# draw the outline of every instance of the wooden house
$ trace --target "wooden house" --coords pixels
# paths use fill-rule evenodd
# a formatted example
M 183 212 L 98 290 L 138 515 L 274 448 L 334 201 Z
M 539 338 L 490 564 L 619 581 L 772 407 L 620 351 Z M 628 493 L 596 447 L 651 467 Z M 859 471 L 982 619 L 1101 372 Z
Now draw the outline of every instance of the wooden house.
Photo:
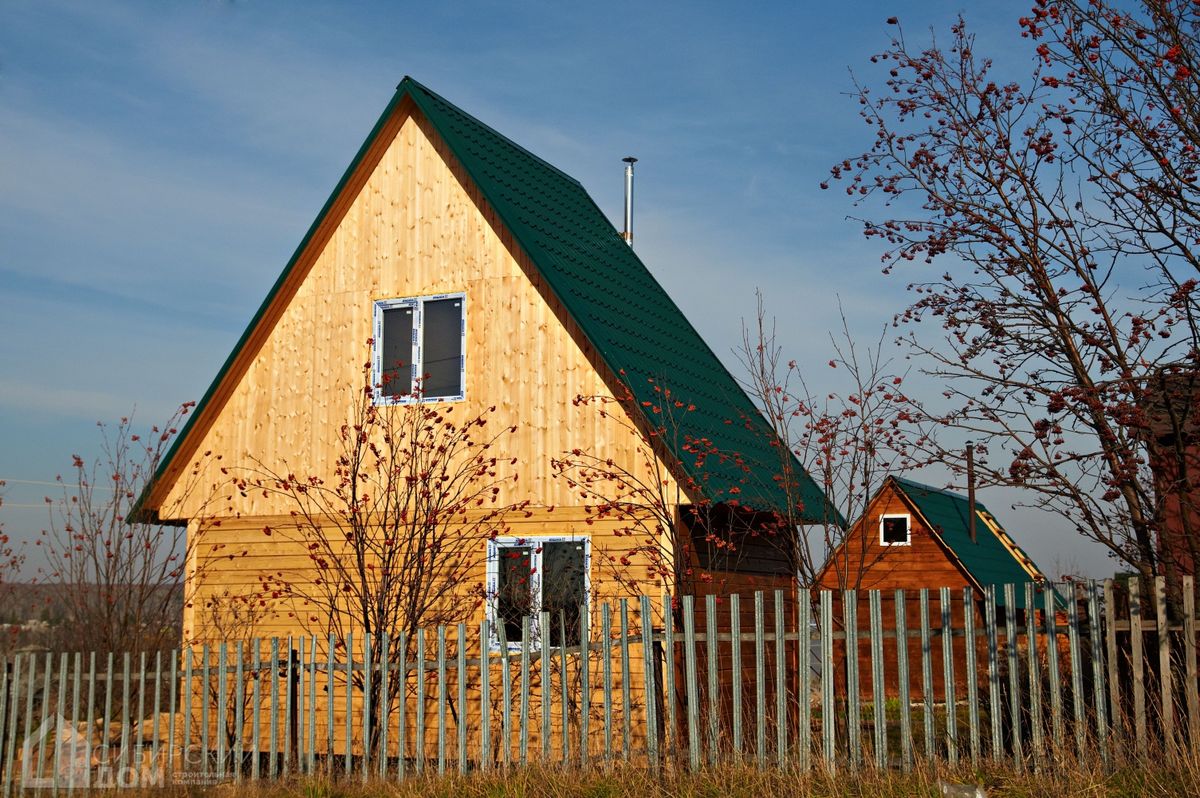
M 1160 507 L 1161 523 L 1157 537 L 1157 553 L 1160 561 L 1159 572 L 1175 584 L 1181 576 L 1196 574 L 1196 562 L 1200 559 L 1200 426 L 1200 375 L 1193 369 L 1177 366 L 1160 370 L 1151 381 L 1146 398 L 1148 407 L 1144 418 L 1159 450 L 1148 462 L 1154 475 L 1156 497 Z
M 323 620 L 304 607 L 295 586 L 312 577 L 312 565 L 300 542 L 269 531 L 287 528 L 294 507 L 274 492 L 229 489 L 218 510 L 197 484 L 225 490 L 236 476 L 259 463 L 289 474 L 328 475 L 335 471 L 336 435 L 361 384 L 363 361 L 370 357 L 376 378 L 411 352 L 414 379 L 424 375 L 423 395 L 380 400 L 397 412 L 413 400 L 453 407 L 463 419 L 491 410 L 495 423 L 516 428 L 501 454 L 518 462 L 520 480 L 505 482 L 496 503 L 523 506 L 502 535 L 475 542 L 475 585 L 489 596 L 469 621 L 492 620 L 493 635 L 505 624 L 502 603 L 546 611 L 538 574 L 571 571 L 559 608 L 632 597 L 630 587 L 605 570 L 630 548 L 619 518 L 597 516 L 595 501 L 555 474 L 551 459 L 580 449 L 634 473 L 647 449 L 655 454 L 685 524 L 699 506 L 720 509 L 704 522 L 771 512 L 789 499 L 779 480 L 781 448 L 758 410 L 579 182 L 411 79 L 405 78 L 173 445 L 137 511 L 146 519 L 187 525 L 199 541 L 193 558 L 209 565 L 184 621 L 190 640 L 213 642 L 224 635 L 206 614 L 206 595 L 276 582 L 293 586 L 292 599 L 254 629 L 259 637 L 324 631 Z M 634 557 L 640 593 L 795 586 L 780 551 L 757 551 L 747 563 L 715 557 L 696 565 L 695 584 L 663 584 Z M 794 463 L 804 520 L 818 521 L 829 508 L 821 489 Z M 672 428 L 665 435 L 656 412 L 666 386 L 672 391 Z M 736 575 L 743 566 L 758 578 L 700 583 L 699 569 Z M 577 397 L 612 400 L 608 413 Z
M 844 630 L 846 613 L 856 611 L 857 629 L 869 630 L 869 591 L 880 591 L 881 622 L 884 629 L 896 629 L 896 590 L 904 590 L 906 622 L 910 629 L 920 629 L 920 589 L 929 589 L 928 611 L 933 629 L 942 628 L 941 588 L 949 589 L 952 628 L 962 630 L 968 609 L 977 628 L 982 628 L 985 588 L 995 589 L 998 616 L 1002 621 L 1006 610 L 1020 612 L 1025 609 L 1025 584 L 1045 582 L 1045 576 L 981 502 L 975 501 L 975 540 L 970 536 L 970 506 L 965 496 L 890 475 L 818 576 L 817 588 L 831 590 L 855 590 L 859 600 L 856 608 L 842 605 L 839 594 L 834 613 L 840 630 Z M 884 648 L 886 694 L 896 696 L 898 689 L 897 649 L 894 639 L 887 639 Z M 861 686 L 867 696 L 871 690 L 868 646 L 859 649 Z M 960 642 L 955 642 L 954 681 L 960 682 L 966 679 L 966 656 Z M 844 684 L 846 648 L 840 640 L 835 647 L 835 672 Z M 944 679 L 941 658 L 934 656 L 934 695 L 944 696 Z M 909 646 L 910 673 L 921 673 L 920 650 L 915 643 Z M 1005 584 L 1015 584 L 1014 608 L 1005 607 Z M 964 608 L 964 588 L 972 588 L 973 607 Z

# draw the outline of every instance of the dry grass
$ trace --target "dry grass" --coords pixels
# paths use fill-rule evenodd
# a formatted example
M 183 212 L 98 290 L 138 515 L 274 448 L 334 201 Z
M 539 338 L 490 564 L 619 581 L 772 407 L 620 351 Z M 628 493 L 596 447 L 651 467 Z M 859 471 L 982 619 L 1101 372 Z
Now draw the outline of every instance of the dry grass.
M 571 798 L 576 795 L 609 798 L 755 798 L 759 796 L 828 796 L 832 798 L 938 796 L 937 778 L 953 783 L 982 783 L 990 796 L 1050 797 L 1189 796 L 1200 788 L 1200 768 L 1194 758 L 1174 766 L 1132 767 L 1110 773 L 1069 767 L 1040 774 L 1017 774 L 1010 770 L 987 770 L 974 774 L 966 769 L 955 771 L 922 770 L 910 774 L 868 771 L 858 776 L 818 773 L 807 776 L 733 767 L 706 770 L 698 774 L 671 771 L 657 776 L 640 769 L 619 769 L 611 773 L 582 774 L 533 767 L 504 774 L 411 778 L 404 782 L 339 782 L 296 780 L 260 785 L 223 784 L 205 788 L 169 788 L 141 791 L 120 791 L 122 798 L 137 798 L 136 792 L 146 792 L 145 798 L 186 798 L 203 793 L 214 798 L 527 798 Z

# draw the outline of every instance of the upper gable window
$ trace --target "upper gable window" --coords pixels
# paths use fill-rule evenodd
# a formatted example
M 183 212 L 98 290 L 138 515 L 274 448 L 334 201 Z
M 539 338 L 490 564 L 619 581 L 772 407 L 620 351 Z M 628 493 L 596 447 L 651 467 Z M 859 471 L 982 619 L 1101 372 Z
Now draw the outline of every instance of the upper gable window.
M 372 380 L 376 387 L 376 404 L 400 404 L 424 401 L 462 400 L 465 394 L 464 366 L 465 316 L 465 294 L 460 293 L 374 301 L 373 316 Z
M 907 514 L 886 514 L 880 517 L 880 545 L 885 546 L 904 546 L 911 545 L 911 517 Z

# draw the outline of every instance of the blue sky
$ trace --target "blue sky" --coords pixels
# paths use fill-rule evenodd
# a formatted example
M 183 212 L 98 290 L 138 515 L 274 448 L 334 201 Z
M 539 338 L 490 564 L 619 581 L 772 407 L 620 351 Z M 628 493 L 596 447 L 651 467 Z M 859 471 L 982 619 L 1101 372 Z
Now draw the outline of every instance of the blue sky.
M 882 87 L 885 74 L 867 60 L 890 40 L 889 16 L 899 16 L 911 41 L 946 29 L 960 10 L 980 35 L 980 45 L 1017 72 L 1029 61 L 1015 23 L 1031 2 L 668 3 L 450 2 L 74 2 L 7 0 L 0 4 L 0 478 L 10 479 L 0 521 L 17 538 L 46 526 L 40 500 L 74 453 L 94 457 L 98 442 L 95 424 L 129 414 L 149 424 L 203 393 L 403 76 L 411 76 L 580 180 L 620 226 L 623 156 L 638 156 L 635 234 L 641 257 L 727 365 L 761 288 L 789 355 L 803 363 L 811 386 L 836 388 L 826 366 L 840 299 L 859 339 L 872 342 L 909 298 L 903 288 L 914 274 L 880 275 L 878 247 L 862 238 L 845 194 L 818 189 L 832 164 L 870 147 L 870 132 L 849 97 L 851 67 L 867 83 Z M 1096 577 L 1113 571 L 1099 546 L 1087 546 L 1042 514 L 999 510 L 1017 497 L 998 493 L 981 496 L 1043 567 L 1071 559 Z

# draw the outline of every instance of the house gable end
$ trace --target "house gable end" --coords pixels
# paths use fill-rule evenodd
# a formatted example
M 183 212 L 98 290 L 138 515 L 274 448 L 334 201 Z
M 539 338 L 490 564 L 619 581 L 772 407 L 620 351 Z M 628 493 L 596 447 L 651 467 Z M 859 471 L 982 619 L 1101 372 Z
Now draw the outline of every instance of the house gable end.
M 213 485 L 257 462 L 266 468 L 303 475 L 331 473 L 337 432 L 362 385 L 361 367 L 368 356 L 372 306 L 375 300 L 446 293 L 464 294 L 466 327 L 466 400 L 447 405 L 465 420 L 495 406 L 494 423 L 519 427 L 502 455 L 517 457 L 521 480 L 499 501 L 559 505 L 570 502 L 569 488 L 552 474 L 549 458 L 584 444 L 633 468 L 639 443 L 621 430 L 616 419 L 572 402 L 579 394 L 612 397 L 609 374 L 588 356 L 586 342 L 566 313 L 540 283 L 537 272 L 417 106 L 399 104 L 386 131 L 395 131 L 352 197 L 342 197 L 337 223 L 305 253 L 285 280 L 295 283 L 278 292 L 250 336 L 241 370 L 228 369 L 208 408 L 209 417 L 192 429 L 191 451 L 220 453 L 223 461 L 200 463 L 199 482 Z M 252 494 L 233 497 L 232 512 L 255 517 L 285 514 L 275 498 Z M 198 509 L 177 483 L 152 506 L 172 508 L 177 517 L 190 517 Z
M 266 301 L 170 451 L 158 473 L 151 498 L 139 504 L 139 515 L 156 512 L 189 460 L 201 450 L 200 443 L 235 385 L 258 355 L 264 339 L 291 303 L 290 291 L 329 244 L 320 237 L 342 223 L 339 215 L 356 196 L 356 181 L 371 173 L 371 159 L 389 146 L 390 125 L 406 115 L 405 108 L 418 108 L 464 174 L 460 179 L 479 191 L 482 201 L 499 219 L 495 227 L 511 233 L 510 250 L 526 254 L 539 287 L 556 297 L 597 367 L 602 363 L 633 397 L 632 411 L 645 414 L 645 427 L 654 430 L 661 422 L 642 409 L 661 401 L 661 390 L 668 389 L 685 399 L 686 415 L 665 439 L 666 452 L 688 472 L 698 490 L 712 499 L 766 508 L 781 508 L 787 499 L 777 477 L 788 457 L 806 521 L 841 520 L 818 487 L 776 439 L 755 406 L 577 182 L 407 77 Z M 712 449 L 713 457 L 696 457 L 696 449 Z

